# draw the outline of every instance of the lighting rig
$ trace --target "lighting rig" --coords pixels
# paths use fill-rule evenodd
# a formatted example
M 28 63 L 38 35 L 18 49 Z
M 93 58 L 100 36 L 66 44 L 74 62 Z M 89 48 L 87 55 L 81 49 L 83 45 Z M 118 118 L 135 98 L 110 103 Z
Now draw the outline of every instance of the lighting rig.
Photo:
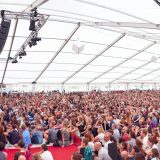
M 37 45 L 37 42 L 41 40 L 40 36 L 39 38 L 38 36 L 38 32 L 43 26 L 45 24 L 49 17 L 49 15 L 47 15 L 41 14 L 37 12 L 37 8 L 33 8 L 30 13 L 22 12 L 14 12 L 5 10 L 1 10 L 1 13 L 3 13 L 4 17 L 8 19 L 22 19 L 29 20 L 30 22 L 29 29 L 31 32 L 27 38 L 18 51 L 15 55 L 15 56 L 11 58 L 9 59 L 13 62 L 11 63 L 18 63 L 18 62 L 17 58 L 21 59 L 22 57 L 27 55 L 25 49 L 27 46 L 31 47 Z

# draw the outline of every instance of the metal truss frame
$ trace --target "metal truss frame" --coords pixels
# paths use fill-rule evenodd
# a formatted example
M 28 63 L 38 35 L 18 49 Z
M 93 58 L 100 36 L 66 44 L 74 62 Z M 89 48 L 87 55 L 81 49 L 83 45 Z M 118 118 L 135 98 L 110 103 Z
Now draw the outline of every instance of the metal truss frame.
M 13 14 L 14 12 L 13 16 L 14 16 L 13 18 L 16 19 L 14 28 L 12 37 L 10 45 L 9 52 L 7 58 L 6 64 L 4 70 L 1 82 L 1 87 L 2 87 L 6 72 L 8 64 L 10 59 L 10 55 L 12 50 L 13 43 L 15 36 L 17 28 L 18 23 L 18 19 L 15 15 L 15 12 L 5 11 L 4 13 L 4 16 L 7 16 L 4 18 L 8 18 L 12 19 L 12 12 Z M 21 15 L 23 15 L 28 12 L 35 8 L 40 6 L 48 1 L 49 0 L 36 0 L 24 10 L 21 12 Z M 44 15 L 45 16 L 47 16 L 47 20 L 48 19 L 48 15 Z M 9 15 L 5 15 L 7 12 L 8 14 Z M 41 15 L 42 18 L 43 16 L 43 15 L 39 14 L 40 15 Z M 30 18 L 30 13 L 29 16 Z

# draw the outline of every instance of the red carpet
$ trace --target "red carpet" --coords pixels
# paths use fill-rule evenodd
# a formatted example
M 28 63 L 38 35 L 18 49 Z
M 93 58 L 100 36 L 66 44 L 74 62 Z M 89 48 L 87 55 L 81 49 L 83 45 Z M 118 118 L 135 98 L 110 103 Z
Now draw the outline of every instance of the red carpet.
M 66 147 L 61 148 L 63 147 L 51 147 L 53 146 L 48 147 L 51 152 L 53 156 L 54 160 L 71 160 L 71 156 L 73 152 L 77 151 L 77 147 L 73 145 Z M 18 151 L 18 149 L 11 149 L 9 150 L 5 150 L 6 153 L 7 151 L 8 157 L 7 155 L 7 160 L 14 160 L 14 153 Z M 42 151 L 41 150 L 41 148 L 39 147 L 37 148 L 31 148 L 31 152 L 33 153 Z

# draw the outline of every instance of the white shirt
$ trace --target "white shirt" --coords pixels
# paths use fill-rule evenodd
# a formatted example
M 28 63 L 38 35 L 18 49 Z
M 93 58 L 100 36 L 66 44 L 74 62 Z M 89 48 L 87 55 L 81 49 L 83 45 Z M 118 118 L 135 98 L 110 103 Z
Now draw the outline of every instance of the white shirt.
M 142 143 L 143 143 L 143 147 L 144 151 L 148 146 L 148 142 L 147 144 L 148 140 L 148 135 L 147 135 L 143 138 Z
M 158 149 L 158 146 L 155 144 L 154 143 L 151 149 L 155 148 Z
M 52 155 L 50 151 L 44 151 L 40 156 L 42 160 L 54 160 Z
M 104 146 L 108 151 L 108 144 L 113 143 L 109 140 L 108 142 L 105 142 Z
M 115 140 L 119 139 L 121 137 L 120 134 L 119 130 L 118 129 L 114 129 L 113 132 L 113 136 Z
M 101 134 L 97 134 L 99 135 L 97 136 L 100 142 L 104 145 L 105 144 L 104 137 L 104 133 L 99 133 Z
M 112 160 L 109 155 L 108 152 L 108 150 L 103 147 L 102 146 L 98 153 L 98 160 Z
M 90 147 L 92 152 L 96 150 L 94 148 L 94 144 L 91 140 L 89 143 L 88 141 L 88 146 Z

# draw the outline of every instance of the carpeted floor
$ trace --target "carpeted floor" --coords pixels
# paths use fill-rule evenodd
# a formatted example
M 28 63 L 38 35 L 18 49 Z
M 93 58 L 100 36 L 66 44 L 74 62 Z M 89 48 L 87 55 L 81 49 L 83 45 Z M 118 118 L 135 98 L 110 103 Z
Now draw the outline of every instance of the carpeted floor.
M 73 145 L 67 147 L 61 148 L 63 147 L 54 147 L 50 146 L 48 147 L 52 154 L 54 158 L 54 160 L 71 160 L 71 156 L 73 152 L 77 151 L 77 146 Z M 18 151 L 18 149 L 8 149 L 10 150 L 5 150 L 6 153 L 7 151 L 8 157 L 7 155 L 7 160 L 14 160 L 14 153 Z M 41 148 L 39 147 L 34 147 L 36 148 L 31 148 L 31 152 L 33 153 L 40 152 L 41 150 Z

